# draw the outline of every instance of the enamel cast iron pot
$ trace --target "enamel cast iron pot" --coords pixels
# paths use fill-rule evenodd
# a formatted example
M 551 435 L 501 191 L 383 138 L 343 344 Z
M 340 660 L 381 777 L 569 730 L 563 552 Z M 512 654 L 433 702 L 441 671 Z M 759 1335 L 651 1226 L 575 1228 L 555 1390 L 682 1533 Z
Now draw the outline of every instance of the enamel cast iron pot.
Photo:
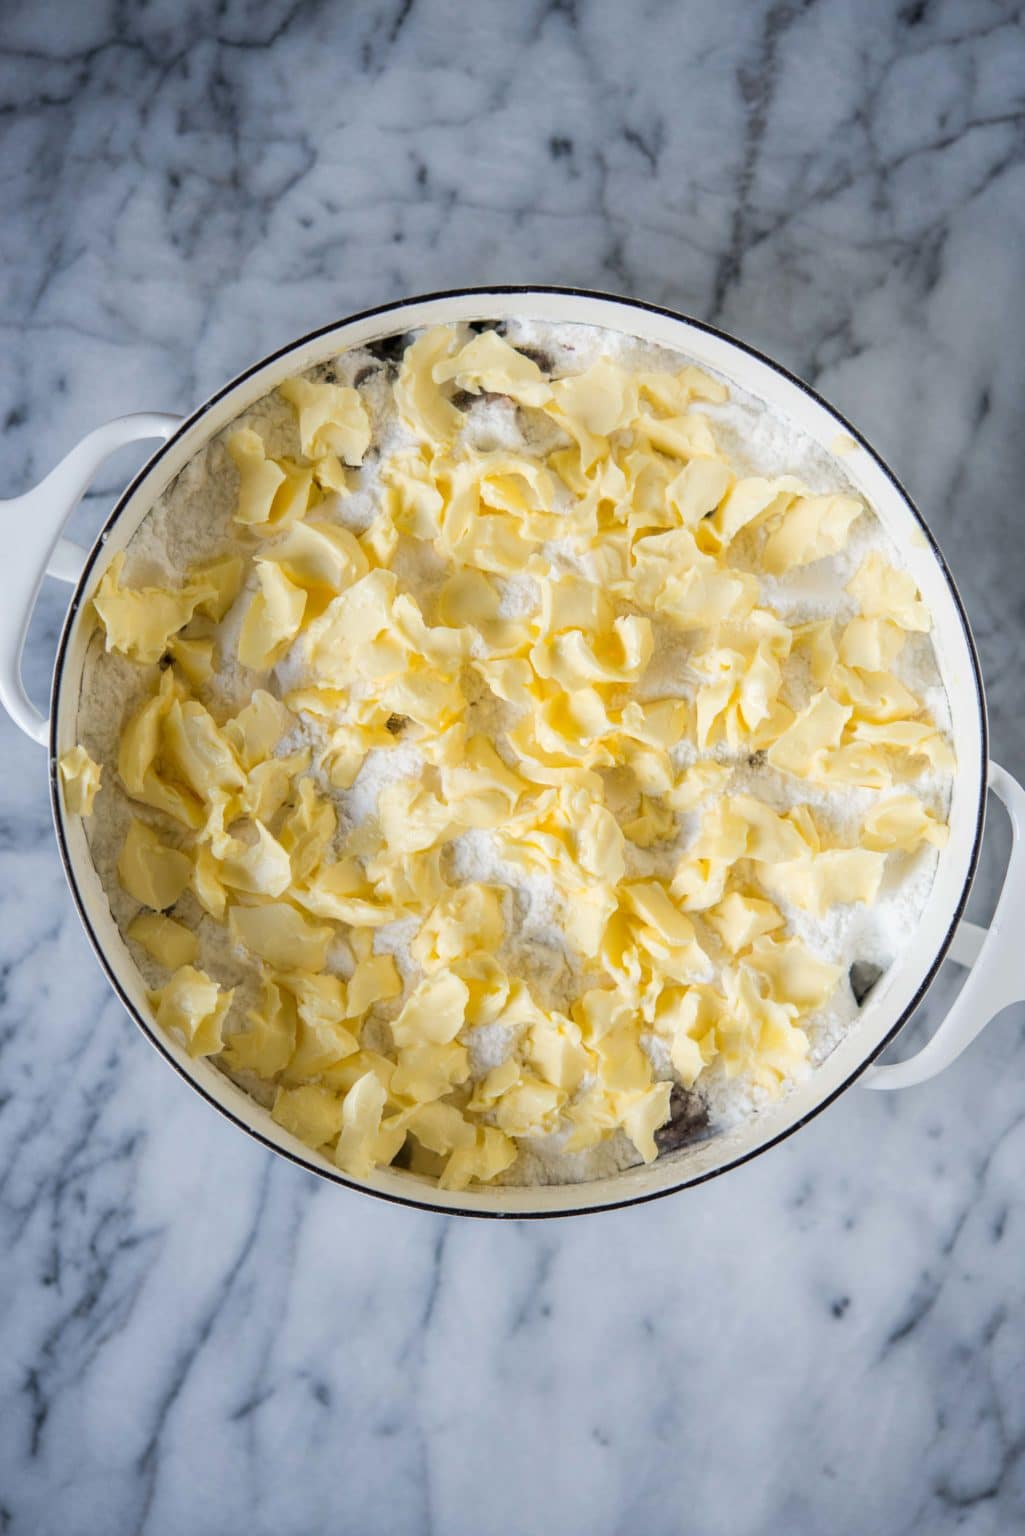
M 948 1066 L 1003 1007 L 1025 997 L 1025 964 L 1014 950 L 1025 930 L 1025 791 L 1002 768 L 988 762 L 985 702 L 978 661 L 962 602 L 928 528 L 891 472 L 856 431 L 801 382 L 758 353 L 713 329 L 654 306 L 575 290 L 500 288 L 431 295 L 371 310 L 303 337 L 245 371 L 184 420 L 156 413 L 125 416 L 91 432 L 37 488 L 6 505 L 8 597 L 0 610 L 0 699 L 17 725 L 48 749 L 50 792 L 58 842 L 72 895 L 97 956 L 117 994 L 150 1042 L 210 1104 L 266 1145 L 322 1176 L 384 1198 L 448 1212 L 514 1217 L 566 1214 L 616 1207 L 680 1190 L 733 1168 L 797 1130 L 858 1079 L 875 1089 L 899 1089 L 925 1081 Z M 857 442 L 843 467 L 900 548 L 934 617 L 933 637 L 949 702 L 958 763 L 950 812 L 950 834 L 912 946 L 895 960 L 866 1000 L 857 1022 L 824 1064 L 777 1102 L 732 1130 L 611 1178 L 579 1185 L 443 1191 L 397 1170 L 379 1170 L 359 1184 L 298 1142 L 206 1059 L 193 1060 L 152 1022 L 143 984 L 110 913 L 90 857 L 83 823 L 63 812 L 56 763 L 77 741 L 76 714 L 90 628 L 90 599 L 111 558 L 126 546 L 149 510 L 190 459 L 232 420 L 285 379 L 375 339 L 439 323 L 516 316 L 555 323 L 578 323 L 626 333 L 684 354 L 748 391 L 827 450 L 841 431 Z M 42 718 L 27 697 L 20 676 L 21 653 L 31 613 L 45 573 L 72 584 L 73 592 L 54 667 L 49 719 Z M 63 525 L 105 458 L 124 443 L 160 438 L 161 444 L 120 498 L 89 553 L 60 538 Z M 988 931 L 961 921 L 979 854 L 988 788 L 1001 799 L 1010 817 L 1014 846 L 997 912 Z M 881 1068 L 870 1064 L 897 1035 L 927 990 L 945 956 L 970 969 L 961 993 L 929 1043 L 912 1060 Z

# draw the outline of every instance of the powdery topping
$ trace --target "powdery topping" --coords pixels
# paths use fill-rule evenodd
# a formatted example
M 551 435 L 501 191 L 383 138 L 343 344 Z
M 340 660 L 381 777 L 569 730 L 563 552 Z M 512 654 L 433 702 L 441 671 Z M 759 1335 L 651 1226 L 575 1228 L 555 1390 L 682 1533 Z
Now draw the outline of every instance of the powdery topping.
M 654 1154 L 672 1083 L 706 1105 L 712 1130 L 746 1115 L 829 1054 L 858 1013 L 845 973 L 855 959 L 885 968 L 910 939 L 933 879 L 951 785 L 947 706 L 921 603 L 878 519 L 854 495 L 834 459 L 754 402 L 662 351 L 610 332 L 516 323 L 500 336 L 447 327 L 406 339 L 401 367 L 360 349 L 258 403 L 188 465 L 105 576 L 96 600 L 101 623 L 86 670 L 78 724 L 90 756 L 68 763 L 68 809 L 89 813 L 92 856 L 165 1028 L 219 1063 L 293 1132 L 357 1177 L 396 1158 L 414 1177 L 521 1183 L 597 1178 Z M 102 790 L 72 799 L 78 762 L 104 765 Z

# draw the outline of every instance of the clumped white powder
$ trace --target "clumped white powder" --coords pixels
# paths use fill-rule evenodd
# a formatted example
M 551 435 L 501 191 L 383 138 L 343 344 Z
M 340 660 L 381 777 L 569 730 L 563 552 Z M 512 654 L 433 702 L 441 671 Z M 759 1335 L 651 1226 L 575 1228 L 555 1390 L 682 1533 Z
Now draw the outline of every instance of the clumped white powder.
M 552 880 L 541 872 L 531 871 L 503 857 L 496 837 L 488 831 L 472 830 L 451 841 L 448 874 L 453 883 L 477 882 L 505 887 L 505 920 L 506 936 L 497 958 L 509 974 L 526 979 L 536 1000 L 544 1007 L 566 1010 L 579 991 L 580 969 L 562 936 L 561 917 L 564 902 Z
M 445 847 L 445 874 L 452 883 L 481 882 L 501 888 L 506 932 L 497 958 L 509 974 L 525 979 L 541 1006 L 565 1011 L 589 980 L 562 933 L 563 898 L 549 877 L 505 857 L 497 835 L 468 830 Z M 158 502 L 129 544 L 124 579 L 131 584 L 177 584 L 185 567 L 236 548 L 239 533 L 233 522 L 235 476 L 221 434 L 197 455 Z M 861 960 L 886 968 L 910 943 L 936 871 L 937 852 L 925 847 L 913 855 L 891 855 L 880 896 L 873 906 L 837 906 L 821 921 L 777 901 L 790 929 L 816 954 L 845 968 Z M 742 474 L 794 474 L 814 493 L 851 489 L 839 460 L 733 384 L 728 405 L 701 405 L 725 454 Z M 316 512 L 360 534 L 370 526 L 382 501 L 382 466 L 392 452 L 415 445 L 393 407 L 394 365 L 362 348 L 339 357 L 318 375 L 359 387 L 372 420 L 372 446 L 348 496 L 329 498 Z M 747 566 L 760 580 L 760 602 L 791 624 L 853 615 L 856 607 L 843 589 L 870 549 L 901 565 L 900 553 L 874 514 L 856 521 L 846 548 L 835 557 L 775 578 L 758 569 L 759 534 L 747 541 Z M 374 823 L 381 789 L 425 772 L 413 725 L 402 726 L 393 745 L 371 750 L 349 790 L 332 790 L 318 761 L 329 733 L 317 718 L 303 713 L 278 752 L 309 747 L 318 784 L 335 798 L 340 839 Z M 79 738 L 98 761 L 114 764 L 123 723 L 152 689 L 156 673 L 105 651 L 95 636 L 85 670 L 79 709 Z M 648 369 L 679 367 L 680 357 L 621 334 L 577 326 L 513 321 L 506 335 L 553 372 L 578 372 L 604 354 L 624 366 Z M 734 767 L 729 792 L 752 792 L 781 812 L 803 801 L 842 839 L 853 837 L 874 795 L 858 788 L 825 790 L 786 778 L 746 754 L 719 747 L 712 755 Z M 252 575 L 218 630 L 217 674 L 199 695 L 222 715 L 241 709 L 258 685 L 282 695 L 308 682 L 302 646 L 297 644 L 268 678 L 247 672 L 237 661 L 238 631 L 256 579 Z M 638 1161 L 636 1152 L 622 1132 L 587 1153 L 566 1154 L 565 1131 L 525 1141 L 503 1183 L 567 1182 L 607 1176 Z M 465 398 L 464 442 L 478 451 L 526 450 L 540 456 L 566 441 L 548 417 L 500 397 Z M 158 820 L 128 801 L 108 769 L 88 830 L 93 858 L 118 924 L 124 929 L 137 909 L 117 881 L 116 862 L 131 814 Z M 252 964 L 232 945 L 226 928 L 212 921 L 186 892 L 174 913 L 200 935 L 199 965 L 237 992 L 234 1006 L 244 1014 L 257 997 Z M 691 641 L 666 624 L 655 623 L 655 654 L 633 697 L 692 697 L 702 680 L 689 664 Z M 892 669 L 927 705 L 940 727 L 949 727 L 949 707 L 929 637 L 912 636 Z M 766 1095 L 712 1065 L 697 1085 L 713 1128 L 727 1126 L 758 1108 Z M 437 592 L 449 569 L 427 544 L 401 544 L 391 568 L 435 623 Z M 508 762 L 516 761 L 502 738 L 521 713 L 468 676 L 467 732 L 484 734 Z M 681 816 L 674 839 L 645 850 L 626 843 L 630 876 L 668 878 L 696 834 L 699 816 Z M 858 1017 L 858 1006 L 844 978 L 827 1006 L 809 1024 L 813 1062 L 823 1061 Z M 299 451 L 293 412 L 275 395 L 256 403 L 237 423 L 257 430 L 275 456 Z M 515 1032 L 499 1024 L 471 1030 L 466 1038 L 474 1080 L 502 1062 L 515 1044 Z M 422 974 L 410 951 L 419 924 L 413 917 L 376 930 L 375 949 L 393 954 L 407 989 Z M 521 620 L 539 609 L 540 591 L 530 576 L 495 577 L 504 620 Z M 592 558 L 567 539 L 543 546 L 548 568 L 595 577 Z M 947 812 L 951 784 L 945 776 L 924 772 L 911 786 L 940 818 Z M 786 674 L 787 702 L 799 709 L 813 689 L 794 657 Z M 649 1034 L 641 1038 L 659 1076 L 673 1076 L 664 1040 Z M 329 966 L 346 976 L 354 964 L 350 947 L 340 939 L 331 951 Z M 160 969 L 135 945 L 132 954 L 151 987 L 165 980 Z M 696 759 L 694 746 L 684 742 L 670 754 L 677 770 Z M 247 1077 L 242 1086 L 267 1103 L 268 1085 Z M 609 803 L 615 805 L 615 773 L 605 778 Z M 400 1006 L 397 1001 L 379 1010 L 385 1020 Z M 711 937 L 697 915 L 698 939 Z M 560 487 L 556 511 L 569 504 Z

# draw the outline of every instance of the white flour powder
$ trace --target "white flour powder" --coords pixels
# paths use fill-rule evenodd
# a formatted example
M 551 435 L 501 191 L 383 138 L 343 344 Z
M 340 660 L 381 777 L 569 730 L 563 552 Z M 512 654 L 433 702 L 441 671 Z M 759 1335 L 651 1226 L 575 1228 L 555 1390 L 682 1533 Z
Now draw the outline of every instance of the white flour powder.
M 445 873 L 452 882 L 480 881 L 502 887 L 506 936 L 497 958 L 510 974 L 525 978 L 541 1005 L 564 1010 L 589 982 L 561 935 L 562 899 L 551 880 L 508 861 L 492 833 L 472 830 L 455 839 L 445 851 Z M 241 545 L 232 517 L 235 479 L 221 435 L 195 457 L 161 499 L 129 545 L 124 581 L 177 584 L 186 566 Z M 112 770 L 122 725 L 153 686 L 155 671 L 105 653 L 97 635 L 85 670 L 79 713 L 80 741 L 108 768 L 88 830 L 92 852 L 117 922 L 124 928 L 137 909 L 116 880 L 116 862 L 130 814 L 150 815 L 127 801 Z M 817 954 L 846 968 L 859 959 L 884 968 L 910 943 L 934 876 L 937 854 L 925 848 L 914 855 L 891 855 L 881 895 L 873 907 L 835 907 L 823 921 L 779 903 L 789 926 Z M 850 489 L 840 462 L 732 385 L 730 404 L 702 406 L 725 452 L 743 473 L 796 475 L 814 492 Z M 373 446 L 348 498 L 332 498 L 317 510 L 359 534 L 369 527 L 380 504 L 380 465 L 392 450 L 413 441 L 396 417 L 390 388 L 395 369 L 362 349 L 338 358 L 325 375 L 360 387 L 373 424 Z M 847 549 L 834 558 L 774 579 L 758 571 L 762 603 L 791 623 L 855 612 L 843 587 L 871 548 L 900 565 L 900 555 L 874 515 L 855 523 Z M 624 365 L 648 369 L 680 366 L 680 358 L 627 337 L 584 327 L 513 323 L 507 328 L 510 341 L 537 350 L 542 366 L 577 372 L 604 353 Z M 730 791 L 754 793 L 781 811 L 803 800 L 839 834 L 853 835 L 874 796 L 865 790 L 822 791 L 720 748 L 713 754 L 736 768 Z M 238 631 L 253 585 L 253 576 L 218 630 L 218 673 L 198 695 L 218 713 L 231 713 L 246 703 L 256 685 L 283 694 L 306 681 L 301 639 L 268 679 L 247 672 L 236 660 Z M 559 1150 L 565 1134 L 529 1141 L 504 1183 L 564 1182 L 607 1175 L 638 1160 L 632 1146 L 620 1133 L 594 1151 L 568 1156 Z M 518 410 L 509 400 L 485 396 L 468 407 L 464 439 L 477 448 L 546 451 L 561 442 L 557 428 L 539 412 Z M 399 734 L 393 747 L 371 750 L 350 790 L 334 792 L 342 836 L 375 817 L 380 789 L 424 768 L 419 752 Z M 234 1007 L 244 1012 L 256 997 L 253 967 L 187 893 L 174 912 L 200 934 L 200 964 L 218 980 L 238 989 Z M 688 641 L 665 625 L 656 625 L 656 652 L 635 697 L 692 696 L 700 680 L 687 667 Z M 448 570 L 429 547 L 405 542 L 392 565 L 401 582 L 418 599 L 428 623 L 437 622 L 436 593 Z M 893 669 L 927 704 L 940 725 L 948 725 L 947 703 L 929 638 L 915 636 Z M 713 1126 L 730 1123 L 758 1106 L 759 1094 L 711 1069 L 698 1084 Z M 810 1022 L 813 1061 L 822 1061 L 857 1017 L 858 1006 L 844 978 L 829 1006 Z M 240 419 L 263 435 L 270 453 L 296 454 L 298 445 L 292 409 L 270 396 Z M 520 713 L 482 687 L 469 691 L 468 732 L 484 734 L 513 762 L 502 737 Z M 646 851 L 627 844 L 631 875 L 669 875 L 696 832 L 698 816 L 688 814 L 675 841 Z M 493 1026 L 473 1031 L 467 1041 L 475 1078 L 502 1062 L 515 1042 L 509 1029 Z M 418 924 L 411 918 L 376 931 L 375 948 L 393 953 L 407 987 L 420 977 L 409 948 Z M 502 618 L 521 619 L 538 608 L 540 590 L 529 577 L 498 579 Z M 589 557 L 562 541 L 544 547 L 549 566 L 594 575 Z M 306 714 L 278 751 L 309 745 L 315 758 L 326 742 L 325 729 Z M 945 779 L 925 774 L 913 787 L 940 817 L 947 811 L 950 785 Z M 798 708 L 812 688 L 794 664 L 788 668 L 789 703 Z M 662 1041 L 643 1037 L 659 1075 L 672 1076 Z M 135 945 L 134 955 L 149 985 L 161 985 L 164 973 Z M 337 942 L 329 964 L 344 975 L 354 963 L 347 943 Z M 685 743 L 672 754 L 677 769 L 696 757 Z M 266 1103 L 268 1086 L 247 1079 L 245 1085 Z M 699 939 L 709 933 L 696 918 Z

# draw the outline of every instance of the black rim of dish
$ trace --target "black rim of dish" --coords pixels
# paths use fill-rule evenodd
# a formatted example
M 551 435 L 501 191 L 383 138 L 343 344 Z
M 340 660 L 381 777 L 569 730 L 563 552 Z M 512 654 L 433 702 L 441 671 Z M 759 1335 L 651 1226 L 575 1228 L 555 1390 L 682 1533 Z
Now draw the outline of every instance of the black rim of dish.
M 529 284 L 484 286 L 430 292 L 368 308 L 312 330 L 247 367 L 187 417 L 139 470 L 120 496 L 90 550 L 65 617 L 55 658 L 50 699 L 49 772 L 51 806 L 60 856 L 74 902 L 92 948 L 112 988 L 147 1040 L 194 1091 L 229 1121 L 267 1149 L 334 1185 L 394 1204 L 447 1216 L 466 1216 L 503 1221 L 555 1219 L 608 1212 L 648 1203 L 716 1179 L 781 1144 L 819 1115 L 852 1086 L 897 1037 L 927 993 L 948 950 L 967 903 L 979 861 L 986 811 L 988 748 L 988 723 L 984 688 L 976 646 L 961 595 L 928 524 L 900 481 L 862 433 L 806 382 L 756 348 L 711 325 L 664 306 L 611 293 L 574 287 Z M 320 1166 L 279 1145 L 216 1098 L 176 1060 L 154 1024 L 143 1017 L 128 996 L 94 928 L 78 885 L 63 827 L 57 772 L 57 704 L 72 626 L 92 570 L 125 506 L 172 446 L 238 386 L 270 364 L 341 327 L 377 317 L 382 319 L 413 306 L 459 298 L 526 297 L 532 295 L 565 296 L 600 301 L 680 322 L 723 341 L 781 375 L 835 419 L 882 472 L 915 518 L 942 572 L 955 605 L 971 662 L 980 726 L 980 797 L 967 875 L 943 939 L 914 995 L 881 1041 L 862 1060 L 847 1078 L 798 1120 L 759 1145 L 718 1166 L 655 1190 L 556 1210 L 500 1211 L 438 1204 L 419 1195 L 377 1190 L 349 1179 L 341 1171 Z M 396 333 L 382 328 L 380 339 Z M 586 1191 L 587 1184 L 571 1186 Z

